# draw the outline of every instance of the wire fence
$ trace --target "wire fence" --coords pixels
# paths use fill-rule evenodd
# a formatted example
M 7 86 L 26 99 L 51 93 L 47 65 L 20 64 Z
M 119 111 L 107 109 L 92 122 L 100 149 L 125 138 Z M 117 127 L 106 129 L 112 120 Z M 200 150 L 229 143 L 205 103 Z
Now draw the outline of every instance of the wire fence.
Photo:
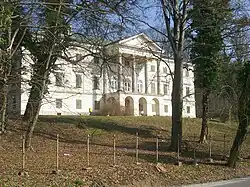
M 140 137 L 140 135 L 137 131 L 135 135 L 128 138 L 123 138 L 115 135 L 111 136 L 106 136 L 106 141 L 95 140 L 89 133 L 86 137 L 82 137 L 82 141 L 67 141 L 57 133 L 53 138 L 53 141 L 50 141 L 50 149 L 46 145 L 46 141 L 44 141 L 39 153 L 42 158 L 45 162 L 49 160 L 51 164 L 44 164 L 48 167 L 53 168 L 52 173 L 58 173 L 62 170 L 77 169 L 80 164 L 81 168 L 87 170 L 100 165 L 108 167 L 112 166 L 114 167 L 121 166 L 126 163 L 140 165 L 138 164 L 159 163 L 167 163 L 180 165 L 180 163 L 186 164 L 190 163 L 197 165 L 200 163 L 225 162 L 229 155 L 231 144 L 232 146 L 232 139 L 225 134 L 221 137 L 216 139 L 211 136 L 209 136 L 207 143 L 202 144 L 198 143 L 199 136 L 195 135 L 187 137 L 183 137 L 182 146 L 178 148 L 177 153 L 169 152 L 168 149 L 170 142 L 170 138 L 160 138 L 156 137 L 150 138 Z M 27 163 L 31 162 L 32 158 L 31 153 L 24 150 L 24 137 L 23 135 L 22 140 L 22 148 L 20 152 L 22 152 L 21 175 L 29 170 L 32 165 Z M 242 149 L 249 149 L 246 144 L 243 144 Z

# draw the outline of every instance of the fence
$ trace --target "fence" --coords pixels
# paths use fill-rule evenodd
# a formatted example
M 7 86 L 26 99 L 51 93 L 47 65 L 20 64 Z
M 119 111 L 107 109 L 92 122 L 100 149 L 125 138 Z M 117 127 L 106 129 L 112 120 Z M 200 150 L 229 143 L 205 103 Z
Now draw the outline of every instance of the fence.
M 88 170 L 94 167 L 98 167 L 98 165 L 118 167 L 126 163 L 139 165 L 140 164 L 146 164 L 149 162 L 158 164 L 159 162 L 176 164 L 180 166 L 183 164 L 190 164 L 198 165 L 198 163 L 209 162 L 222 161 L 227 158 L 231 144 L 231 140 L 228 140 L 225 133 L 221 139 L 214 139 L 210 135 L 208 139 L 208 143 L 199 145 L 198 140 L 199 137 L 195 134 L 187 139 L 183 138 L 183 146 L 178 148 L 178 153 L 171 153 L 167 151 L 170 141 L 168 138 L 164 139 L 156 137 L 150 138 L 140 137 L 140 135 L 137 131 L 136 134 L 129 139 L 115 136 L 107 136 L 107 142 L 95 141 L 91 135 L 87 135 L 83 141 L 75 142 L 71 142 L 66 140 L 58 134 L 54 137 L 56 141 L 49 142 L 54 146 L 47 155 L 50 158 L 46 159 L 46 153 L 43 159 L 46 160 L 50 160 L 50 168 L 46 169 L 51 169 L 53 173 L 57 174 L 62 170 L 67 170 L 70 162 L 71 164 L 71 169 L 77 169 L 79 165 L 83 169 Z M 28 164 L 29 160 L 28 154 L 33 154 L 25 152 L 24 145 L 24 137 L 23 135 L 22 148 L 22 164 L 21 175 L 26 175 L 29 170 Z M 40 154 L 42 155 L 46 150 L 46 143 L 41 150 Z

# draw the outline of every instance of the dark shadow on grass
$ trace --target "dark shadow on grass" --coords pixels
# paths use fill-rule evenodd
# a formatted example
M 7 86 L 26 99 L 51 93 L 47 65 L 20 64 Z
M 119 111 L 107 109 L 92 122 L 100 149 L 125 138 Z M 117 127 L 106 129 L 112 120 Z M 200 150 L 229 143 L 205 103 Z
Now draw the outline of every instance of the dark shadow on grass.
M 156 138 L 156 136 L 152 134 L 152 131 L 155 130 L 153 127 L 149 127 L 145 128 L 145 126 L 138 127 L 134 127 L 130 126 L 131 127 L 121 125 L 112 120 L 112 118 L 107 117 L 107 120 L 101 120 L 106 117 L 99 118 L 101 117 L 95 117 L 83 118 L 75 116 L 74 117 L 68 116 L 59 116 L 61 117 L 53 116 L 40 116 L 38 120 L 42 122 L 55 123 L 63 123 L 74 124 L 79 128 L 95 128 L 100 129 L 111 132 L 117 131 L 128 134 L 135 135 L 137 131 L 140 137 L 149 138 Z M 157 129 L 157 130 L 161 130 L 162 129 Z

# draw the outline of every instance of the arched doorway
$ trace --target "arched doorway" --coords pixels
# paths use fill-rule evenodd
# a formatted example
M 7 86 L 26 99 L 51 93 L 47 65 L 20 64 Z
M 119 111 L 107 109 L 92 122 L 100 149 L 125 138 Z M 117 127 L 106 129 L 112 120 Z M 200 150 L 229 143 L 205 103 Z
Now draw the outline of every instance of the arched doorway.
M 147 114 L 147 102 L 145 98 L 140 98 L 139 101 L 139 115 L 142 116 L 146 116 Z
M 134 102 L 133 98 L 129 96 L 130 97 L 126 97 L 125 100 L 125 115 L 134 115 Z
M 159 102 L 159 100 L 155 98 L 154 98 L 151 103 L 152 105 L 152 111 L 153 115 L 158 115 L 156 116 L 160 115 Z

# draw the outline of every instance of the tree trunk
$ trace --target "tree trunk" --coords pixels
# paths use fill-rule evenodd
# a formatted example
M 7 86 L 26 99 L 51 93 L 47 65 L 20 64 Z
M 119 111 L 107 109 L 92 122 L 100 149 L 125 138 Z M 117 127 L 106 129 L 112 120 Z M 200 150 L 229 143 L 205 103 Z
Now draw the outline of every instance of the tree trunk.
M 7 114 L 7 101 L 8 85 L 7 87 L 6 83 L 2 83 L 4 84 L 1 84 L 0 95 L 0 102 L 1 106 L 0 111 L 0 119 L 1 133 L 4 133 L 6 129 L 7 117 L 6 118 Z
M 179 143 L 179 149 L 181 149 L 182 139 L 182 119 L 183 99 L 183 63 L 182 58 L 178 55 L 176 55 L 175 60 L 175 68 L 173 84 L 172 99 L 172 124 L 171 139 L 170 150 L 173 151 L 177 152 L 178 150 L 178 141 Z
M 44 56 L 40 59 L 38 59 L 38 61 L 34 68 L 35 68 L 35 72 L 30 81 L 31 83 L 31 89 L 29 97 L 24 114 L 23 119 L 23 121 L 28 121 L 28 122 L 32 121 L 34 116 L 36 115 L 36 111 L 40 110 L 41 101 L 46 91 L 47 81 L 49 74 L 47 67 L 46 57 Z M 55 63 L 56 59 L 52 58 L 49 63 L 48 66 L 49 67 Z M 49 55 L 47 55 L 47 60 L 49 57 Z
M 248 118 L 244 117 L 246 119 L 241 120 L 238 127 L 237 133 L 232 146 L 230 153 L 230 157 L 229 157 L 227 165 L 230 167 L 235 167 L 239 156 L 239 153 L 241 146 L 247 135 L 247 129 L 249 124 L 247 119 Z
M 208 134 L 208 127 L 207 123 L 208 111 L 208 100 L 209 92 L 207 90 L 203 90 L 202 101 L 202 125 L 201 129 L 200 138 L 199 142 L 202 143 L 206 143 Z
M 247 135 L 249 123 L 250 113 L 250 98 L 249 94 L 250 90 L 250 66 L 249 61 L 246 65 L 245 63 L 244 72 L 242 72 L 243 77 L 244 76 L 242 81 L 244 81 L 244 82 L 241 94 L 238 101 L 238 116 L 239 124 L 235 138 L 232 146 L 230 151 L 230 155 L 227 164 L 230 167 L 235 167 L 239 156 L 239 152 L 243 142 L 245 139 Z

